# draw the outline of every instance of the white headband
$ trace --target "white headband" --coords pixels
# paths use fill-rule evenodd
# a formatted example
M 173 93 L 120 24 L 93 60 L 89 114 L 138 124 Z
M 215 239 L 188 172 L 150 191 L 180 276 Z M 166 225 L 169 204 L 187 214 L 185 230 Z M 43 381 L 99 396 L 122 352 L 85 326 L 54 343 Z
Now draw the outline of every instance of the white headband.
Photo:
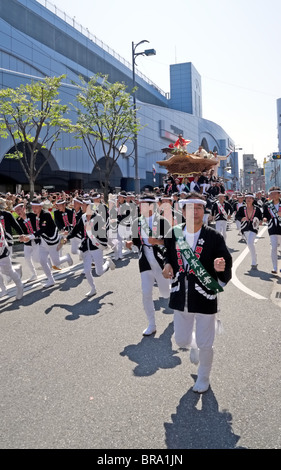
M 15 210 L 19 207 L 20 207 L 25 205 L 22 203 L 18 203 L 17 205 L 12 208 Z
M 92 201 L 90 199 L 88 200 L 83 200 L 83 204 L 91 204 Z
M 190 199 L 182 199 L 178 201 L 179 205 L 184 206 L 182 205 L 189 204 L 200 204 L 204 206 L 206 206 L 206 201 L 199 199 L 194 199 L 188 198 Z
M 75 201 L 81 204 L 82 204 L 82 201 L 75 198 L 73 198 L 73 201 Z
M 271 192 L 270 190 L 268 194 L 270 194 L 274 192 L 280 193 L 281 191 L 281 190 L 272 190 Z
M 64 200 L 63 201 L 57 202 L 56 203 L 57 205 L 64 204 L 67 202 Z
M 93 200 L 101 198 L 101 195 L 99 194 L 95 196 L 92 196 L 92 198 Z
M 252 197 L 250 198 L 254 198 L 256 197 L 252 194 L 245 194 L 245 196 L 243 197 L 247 198 Z
M 43 206 L 44 204 L 44 202 L 38 203 L 40 202 L 31 202 L 31 205 L 38 206 Z
M 158 202 L 158 199 L 155 199 L 147 198 L 145 199 L 139 199 L 139 203 L 145 202 L 149 202 L 154 203 Z

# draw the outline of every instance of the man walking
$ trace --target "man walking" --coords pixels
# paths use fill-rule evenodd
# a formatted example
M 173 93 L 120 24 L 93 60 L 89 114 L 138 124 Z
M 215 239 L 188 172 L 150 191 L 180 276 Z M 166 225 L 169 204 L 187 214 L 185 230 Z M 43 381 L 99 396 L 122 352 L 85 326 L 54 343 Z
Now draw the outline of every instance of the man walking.
M 231 279 L 232 258 L 228 250 L 222 235 L 212 228 L 203 224 L 205 200 L 203 196 L 196 193 L 189 193 L 186 198 L 180 201 L 185 219 L 185 223 L 173 227 L 170 234 L 165 237 L 165 244 L 166 250 L 163 274 L 166 279 L 172 279 L 170 302 L 169 306 L 174 309 L 174 330 L 175 340 L 179 347 L 184 348 L 191 346 L 190 359 L 195 365 L 199 363 L 197 379 L 192 391 L 203 393 L 209 389 L 209 380 L 213 359 L 213 345 L 216 329 L 217 295 L 223 290 L 223 286 Z

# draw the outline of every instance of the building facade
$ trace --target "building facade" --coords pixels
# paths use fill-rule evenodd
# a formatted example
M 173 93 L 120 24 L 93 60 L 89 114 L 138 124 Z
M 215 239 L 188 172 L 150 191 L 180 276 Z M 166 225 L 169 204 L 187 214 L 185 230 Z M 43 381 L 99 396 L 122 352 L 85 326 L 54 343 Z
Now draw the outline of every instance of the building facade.
M 277 100 L 277 126 L 278 132 L 277 136 L 278 140 L 278 151 L 281 152 L 281 98 L 280 98 L 278 99 Z
M 86 79 L 98 73 L 108 76 L 109 82 L 125 82 L 128 93 L 133 89 L 132 66 L 85 29 L 47 0 L 0 0 L 0 87 L 16 87 L 22 84 L 49 76 L 67 75 L 60 90 L 60 101 L 67 104 L 74 101 L 77 90 L 72 82 L 79 83 L 80 74 Z M 187 149 L 193 153 L 201 143 L 207 151 L 217 151 L 219 155 L 226 155 L 233 151 L 228 162 L 222 162 L 218 174 L 223 175 L 226 165 L 230 166 L 229 181 L 238 181 L 238 158 L 233 141 L 220 125 L 202 117 L 201 77 L 191 62 L 170 65 L 170 92 L 165 92 L 136 70 L 136 74 L 138 118 L 144 127 L 138 135 L 138 170 L 141 189 L 145 186 L 161 186 L 166 171 L 156 163 L 164 157 L 161 150 L 177 140 L 179 133 L 191 142 Z M 61 141 L 53 150 L 51 157 L 37 181 L 37 190 L 45 186 L 53 187 L 55 190 L 90 189 L 99 187 L 98 174 L 85 148 L 68 151 L 61 148 L 73 146 L 77 143 L 71 135 L 62 135 Z M 6 154 L 12 150 L 13 144 L 9 138 L 0 142 L 0 191 L 15 191 L 17 184 L 27 190 L 28 183 L 18 162 L 4 158 Z M 117 187 L 127 190 L 133 190 L 135 186 L 135 174 L 134 159 L 123 154 L 119 158 L 111 177 L 110 184 L 112 188 Z M 104 158 L 101 147 L 99 163 L 101 167 Z M 128 155 L 133 150 L 128 143 Z M 152 174 L 154 165 L 156 169 L 156 176 Z M 75 121 L 74 113 L 68 117 Z M 39 158 L 45 158 L 43 154 Z

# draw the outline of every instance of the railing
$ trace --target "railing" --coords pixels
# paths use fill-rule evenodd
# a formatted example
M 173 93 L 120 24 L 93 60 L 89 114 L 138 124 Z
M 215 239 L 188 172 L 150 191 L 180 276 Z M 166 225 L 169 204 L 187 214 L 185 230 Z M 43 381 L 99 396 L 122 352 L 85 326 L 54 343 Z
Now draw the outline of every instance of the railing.
M 85 28 L 79 23 L 75 20 L 75 17 L 72 18 L 69 16 L 55 5 L 47 0 L 35 0 L 39 3 L 74 28 L 96 44 L 126 66 L 128 68 L 132 70 L 132 65 L 112 49 L 90 32 L 88 28 Z M 162 90 L 153 82 L 147 77 L 139 71 L 136 71 L 136 74 L 150 85 L 154 87 L 159 93 L 165 97 L 169 94 Z

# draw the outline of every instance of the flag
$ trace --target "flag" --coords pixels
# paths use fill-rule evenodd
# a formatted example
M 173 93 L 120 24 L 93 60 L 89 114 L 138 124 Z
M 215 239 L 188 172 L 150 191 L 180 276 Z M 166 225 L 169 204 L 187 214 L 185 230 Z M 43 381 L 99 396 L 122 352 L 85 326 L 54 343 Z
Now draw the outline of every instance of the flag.
M 152 165 L 152 169 L 153 177 L 157 176 L 156 175 L 156 169 L 154 164 Z

